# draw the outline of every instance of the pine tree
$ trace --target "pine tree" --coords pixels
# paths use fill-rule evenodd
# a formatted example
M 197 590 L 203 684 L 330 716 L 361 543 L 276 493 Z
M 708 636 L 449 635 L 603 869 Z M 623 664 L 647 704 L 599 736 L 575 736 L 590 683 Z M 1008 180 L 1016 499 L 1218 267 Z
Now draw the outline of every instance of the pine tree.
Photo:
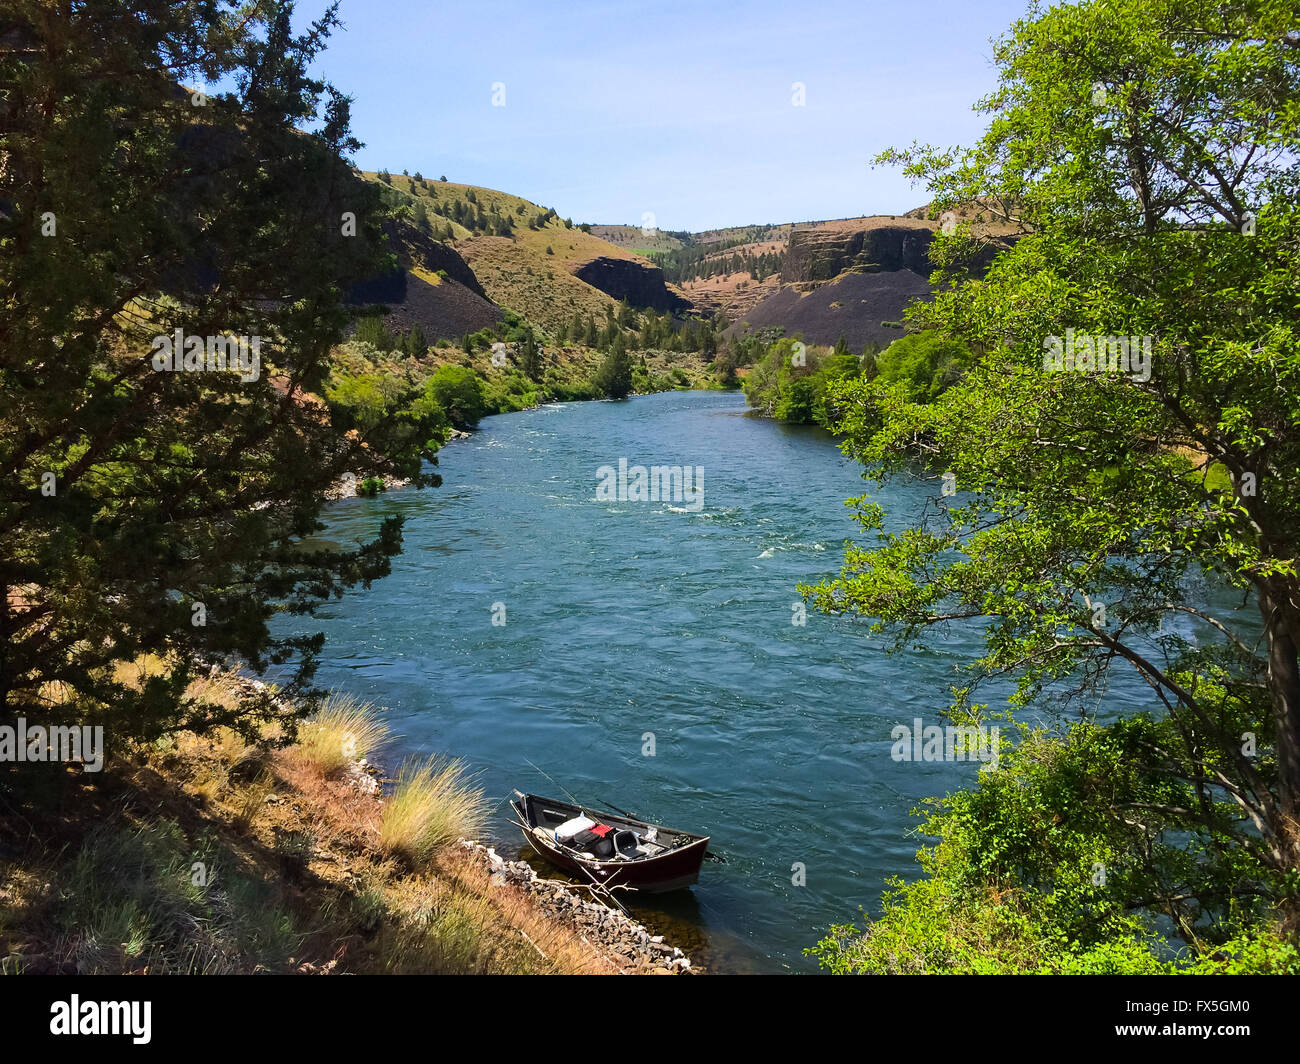
M 608 353 L 593 378 L 592 383 L 608 397 L 614 399 L 625 399 L 632 390 L 632 367 L 630 358 L 620 332 L 616 337 Z
M 522 369 L 526 376 L 533 380 L 541 379 L 542 366 L 540 349 L 533 332 L 529 328 L 522 343 L 521 356 Z
M 427 340 L 421 326 L 417 321 L 405 338 L 404 349 L 410 356 L 418 358 L 426 356 L 428 348 Z
M 384 520 L 374 538 L 360 546 L 305 549 L 326 489 L 347 470 L 360 478 L 389 472 L 433 484 L 421 467 L 429 452 L 421 425 L 380 414 L 364 447 L 342 435 L 304 395 L 320 387 L 350 316 L 342 294 L 392 266 L 382 245 L 380 188 L 354 176 L 345 157 L 355 150 L 347 98 L 309 72 L 336 20 L 331 13 L 295 37 L 288 5 L 261 5 L 238 23 L 218 4 L 152 5 L 145 20 L 137 4 L 77 5 L 74 19 L 32 3 L 5 13 L 6 49 L 18 41 L 24 58 L 3 60 L 5 161 L 0 181 L 6 216 L 0 229 L 0 621 L 0 717 L 25 716 L 32 726 L 69 722 L 45 695 L 56 680 L 83 725 L 103 724 L 111 745 L 228 724 L 249 737 L 278 712 L 268 694 L 246 691 L 230 706 L 187 692 L 202 663 L 239 660 L 255 671 L 286 662 L 277 697 L 310 710 L 306 690 L 321 639 L 274 637 L 268 624 L 277 612 L 302 613 L 335 591 L 384 576 L 400 544 L 400 521 Z M 201 109 L 177 102 L 176 83 L 204 76 L 232 87 Z M 120 680 L 118 667 L 146 653 L 167 663 L 142 689 Z M 177 331 L 202 345 L 203 371 L 166 357 Z M 244 339 L 241 371 L 218 367 L 235 337 Z M 42 212 L 55 209 L 58 232 L 42 237 Z M 346 211 L 358 221 L 354 236 L 340 234 Z

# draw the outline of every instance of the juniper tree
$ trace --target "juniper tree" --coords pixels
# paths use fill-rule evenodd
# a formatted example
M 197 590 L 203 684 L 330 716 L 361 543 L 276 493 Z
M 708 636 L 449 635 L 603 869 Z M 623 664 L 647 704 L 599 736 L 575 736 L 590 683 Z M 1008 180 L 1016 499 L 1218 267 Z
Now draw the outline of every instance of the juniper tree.
M 345 439 L 309 391 L 319 387 L 351 314 L 343 299 L 352 285 L 394 267 L 383 245 L 378 190 L 355 177 L 345 158 L 359 146 L 349 130 L 349 99 L 308 72 L 337 21 L 333 8 L 295 35 L 290 4 L 264 4 L 242 11 L 212 0 L 177 6 L 132 1 L 54 7 L 40 0 L 12 0 L 0 39 L 0 393 L 0 712 L 44 723 L 69 716 L 105 723 L 109 742 L 225 723 L 248 729 L 271 708 L 263 696 L 231 709 L 182 696 L 201 661 L 240 661 L 257 670 L 292 663 L 283 687 L 291 697 L 309 683 L 321 637 L 272 637 L 268 623 L 275 611 L 308 612 L 324 598 L 383 576 L 400 544 L 400 523 L 384 520 L 373 539 L 357 546 L 306 550 L 300 541 L 317 530 L 322 491 L 339 476 L 393 472 L 431 484 L 420 463 L 430 453 L 420 418 L 380 419 L 368 434 Z M 219 369 L 226 337 L 259 338 L 261 360 L 254 374 Z M 165 656 L 171 667 L 138 690 L 120 681 L 115 667 L 146 653 Z M 179 333 L 200 345 L 177 354 L 176 372 L 157 369 L 156 354 Z M 223 93 L 186 93 L 184 80 L 230 85 Z

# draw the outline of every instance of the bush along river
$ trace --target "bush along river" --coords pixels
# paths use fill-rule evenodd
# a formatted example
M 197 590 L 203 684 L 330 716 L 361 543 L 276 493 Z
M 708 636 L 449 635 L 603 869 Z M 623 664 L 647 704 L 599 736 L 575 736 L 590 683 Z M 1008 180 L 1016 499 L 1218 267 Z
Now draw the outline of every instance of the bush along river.
M 612 402 L 561 404 L 485 419 L 476 435 L 450 444 L 440 455 L 441 488 L 343 500 L 328 506 L 326 538 L 346 543 L 370 534 L 384 514 L 405 514 L 405 548 L 390 577 L 292 622 L 294 630 L 327 634 L 318 683 L 376 702 L 400 737 L 383 759 L 391 768 L 405 754 L 443 752 L 464 758 L 499 805 L 491 839 L 511 858 L 524 850 L 504 803 L 512 788 L 560 797 L 559 784 L 592 806 L 617 806 L 669 826 L 709 833 L 726 863 L 706 863 L 694 889 L 632 903 L 631 912 L 712 971 L 812 971 L 816 963 L 802 954 L 831 924 L 876 911 L 888 876 L 916 876 L 913 810 L 923 799 L 974 784 L 979 763 L 895 758 L 895 727 L 939 724 L 960 666 L 979 656 L 981 628 L 954 625 L 924 649 L 887 655 L 884 637 L 868 635 L 866 622 L 801 611 L 795 587 L 837 572 L 844 542 L 860 532 L 843 500 L 871 491 L 896 525 L 913 522 L 940 493 L 938 481 L 917 476 L 874 490 L 823 431 L 749 417 L 740 393 L 676 392 Z M 1139 704 L 1143 694 L 1127 676 L 1116 676 L 1106 702 Z M 643 498 L 638 467 L 682 467 L 655 477 L 655 498 Z

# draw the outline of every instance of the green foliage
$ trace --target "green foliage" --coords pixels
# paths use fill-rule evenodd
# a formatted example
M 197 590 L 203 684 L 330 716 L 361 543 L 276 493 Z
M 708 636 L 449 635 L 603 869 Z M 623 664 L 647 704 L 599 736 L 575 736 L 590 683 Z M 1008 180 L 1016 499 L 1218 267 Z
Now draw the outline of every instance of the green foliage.
M 419 323 L 415 323 L 402 342 L 402 347 L 409 356 L 418 358 L 425 356 L 428 350 L 428 344 L 422 328 Z
M 373 315 L 368 315 L 358 319 L 351 338 L 358 342 L 367 343 L 378 351 L 385 352 L 396 350 L 399 346 L 399 340 L 385 326 L 381 317 Z
M 960 378 L 963 366 L 969 361 L 970 352 L 961 341 L 945 337 L 936 330 L 924 330 L 897 339 L 876 357 L 880 385 L 898 385 L 902 396 L 909 402 L 926 403 L 933 401 Z
M 4 164 L 0 177 L 0 514 L 0 714 L 23 714 L 33 725 L 70 720 L 104 725 L 110 744 L 228 723 L 248 732 L 276 712 L 268 696 L 250 693 L 233 709 L 183 694 L 201 662 L 238 659 L 254 670 L 287 662 L 282 697 L 303 707 L 320 638 L 272 639 L 268 625 L 278 611 L 305 613 L 323 598 L 383 576 L 400 545 L 400 521 L 386 521 L 370 542 L 344 550 L 309 550 L 299 544 L 315 529 L 324 491 L 344 472 L 413 476 L 424 485 L 421 447 L 375 425 L 376 448 L 343 437 L 305 393 L 321 386 L 350 316 L 344 294 L 396 264 L 384 246 L 381 186 L 357 179 L 346 158 L 359 146 L 349 130 L 349 99 L 310 73 L 337 21 L 332 11 L 295 34 L 291 5 L 255 5 L 235 19 L 222 5 L 95 4 L 59 12 L 26 0 L 6 10 L 0 81 L 4 86 Z M 257 372 L 155 370 L 153 352 L 179 329 L 185 338 L 257 337 L 260 346 Z M 144 653 L 164 657 L 176 667 L 137 690 L 119 681 L 113 668 Z M 197 108 L 176 86 L 184 82 L 229 85 Z M 350 210 L 358 221 L 356 236 L 341 238 L 338 220 Z M 43 213 L 57 213 L 57 234 L 42 236 Z M 57 681 L 67 704 L 50 703 L 48 682 Z
M 461 366 L 441 366 L 429 379 L 426 385 L 426 396 L 436 401 L 455 427 L 464 430 L 474 428 L 481 417 L 487 412 L 480 380 L 471 370 Z
M 1146 744 L 1166 743 L 1177 734 L 1170 723 L 1141 715 L 1112 727 L 1078 724 L 1063 736 L 1021 729 L 1019 745 L 1003 748 L 996 771 L 981 772 L 976 786 L 931 803 L 920 832 L 938 841 L 917 854 L 926 877 L 911 883 L 893 880 L 880 917 L 864 926 L 837 926 L 809 952 L 832 972 L 888 974 L 1136 974 L 1300 971 L 1300 953 L 1269 926 L 1269 897 L 1287 890 L 1285 878 L 1230 844 L 1231 803 L 1218 804 L 1219 830 L 1192 831 L 1192 844 L 1181 834 L 1187 819 L 1172 811 L 1196 798 L 1191 786 L 1144 766 L 1135 754 Z M 1133 899 L 1170 897 L 1190 892 L 1202 900 L 1190 908 L 1132 905 Z M 1171 911 L 1186 935 L 1183 942 L 1168 941 L 1160 930 Z
M 52 929 L 81 972 L 88 974 L 119 974 L 127 970 L 177 974 L 211 974 L 250 970 L 260 965 L 279 971 L 300 946 L 303 937 L 274 887 L 240 874 L 238 860 L 208 836 L 188 841 L 176 823 L 162 819 L 139 828 L 98 829 L 88 837 L 72 859 L 48 914 Z M 196 862 L 205 874 L 195 875 Z
M 521 344 L 520 360 L 523 371 L 527 377 L 533 380 L 540 380 L 542 373 L 542 358 L 541 351 L 534 334 L 531 329 L 528 329 Z
M 811 348 L 796 339 L 783 338 L 770 345 L 762 358 L 746 377 L 743 385 L 749 405 L 778 420 L 802 424 L 815 424 L 831 428 L 836 410 L 828 395 L 828 387 L 836 382 L 856 378 L 860 372 L 859 359 L 848 351 L 826 353 L 824 349 Z
M 431 457 L 446 440 L 450 422 L 445 406 L 428 392 L 421 377 L 410 369 L 381 368 L 373 361 L 379 354 L 369 347 L 353 344 L 341 349 L 323 391 L 336 427 L 341 431 L 355 433 L 370 446 L 414 448 L 425 457 Z
M 606 397 L 614 399 L 625 399 L 630 393 L 633 385 L 631 361 L 620 333 L 616 337 L 612 346 L 593 377 L 592 382 Z
M 919 332 L 879 356 L 880 380 L 850 380 L 831 388 L 846 451 L 876 480 L 949 472 L 961 492 L 919 526 L 885 529 L 883 512 L 867 499 L 853 500 L 873 545 L 848 549 L 840 578 L 802 589 L 824 611 L 864 615 L 899 645 L 918 644 L 956 618 L 984 624 L 984 646 L 952 708 L 966 710 L 973 687 L 995 677 L 1016 677 L 1011 707 L 1041 707 L 1056 689 L 1101 696 L 1114 669 L 1134 669 L 1149 698 L 1105 709 L 1125 716 L 1113 724 L 1076 723 L 1054 736 L 1025 736 L 1008 766 L 952 797 L 926 824 L 940 844 L 920 857 L 927 879 L 897 888 L 862 939 L 840 930 L 818 952 L 836 970 L 1294 971 L 1300 911 L 1300 577 L 1300 338 L 1293 299 L 1300 282 L 1300 59 L 1289 43 L 1300 30 L 1294 4 L 1115 0 L 1034 9 L 995 50 L 1002 84 L 980 107 L 992 116 L 986 136 L 970 151 L 918 148 L 883 155 L 929 183 L 938 210 L 973 201 L 1023 223 L 1022 236 L 976 281 L 965 268 L 978 244 L 964 226 L 935 236 L 936 298 L 908 312 Z M 1067 334 L 1148 337 L 1152 359 L 1121 368 L 1059 371 L 1043 358 Z M 958 338 L 971 353 L 961 378 L 939 389 L 932 374 L 939 336 Z M 1196 642 L 1164 629 L 1170 616 L 1198 623 Z M 1205 583 L 1236 591 L 1237 609 L 1203 593 Z M 1106 866 L 1104 887 L 1087 876 L 1093 862 Z

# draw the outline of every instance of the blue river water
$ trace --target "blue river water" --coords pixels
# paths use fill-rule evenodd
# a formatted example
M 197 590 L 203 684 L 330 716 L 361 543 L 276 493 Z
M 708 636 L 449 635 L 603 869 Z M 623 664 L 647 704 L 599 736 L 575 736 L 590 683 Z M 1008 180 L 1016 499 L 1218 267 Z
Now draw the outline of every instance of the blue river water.
M 861 621 L 808 612 L 804 626 L 795 623 L 796 584 L 836 573 L 845 541 L 861 533 L 843 500 L 873 490 L 825 432 L 749 417 L 739 393 L 677 392 L 611 402 L 560 404 L 485 419 L 473 437 L 452 443 L 439 455 L 443 487 L 330 504 L 325 538 L 344 543 L 368 536 L 387 513 L 405 514 L 405 548 L 390 577 L 277 629 L 326 633 L 319 685 L 355 694 L 380 706 L 396 738 L 383 761 L 391 767 L 407 753 L 446 753 L 464 758 L 498 807 L 489 835 L 512 857 L 523 849 L 503 803 L 512 788 L 559 796 L 557 783 L 594 806 L 611 803 L 659 823 L 709 833 L 726 863 L 707 863 L 693 890 L 638 905 L 637 913 L 716 971 L 811 971 L 817 965 L 801 953 L 832 925 L 876 910 L 888 876 L 916 876 L 913 810 L 923 799 L 973 783 L 978 765 L 966 762 L 893 761 L 890 731 L 898 723 L 939 723 L 959 666 L 979 656 L 980 629 L 956 626 L 932 638 L 929 649 L 886 654 L 886 643 Z M 703 503 L 598 500 L 599 468 L 626 464 L 699 466 L 703 472 Z M 894 480 L 876 494 L 894 524 L 913 522 L 940 492 L 935 480 Z M 1109 697 L 1141 699 L 1141 690 L 1120 680 Z

